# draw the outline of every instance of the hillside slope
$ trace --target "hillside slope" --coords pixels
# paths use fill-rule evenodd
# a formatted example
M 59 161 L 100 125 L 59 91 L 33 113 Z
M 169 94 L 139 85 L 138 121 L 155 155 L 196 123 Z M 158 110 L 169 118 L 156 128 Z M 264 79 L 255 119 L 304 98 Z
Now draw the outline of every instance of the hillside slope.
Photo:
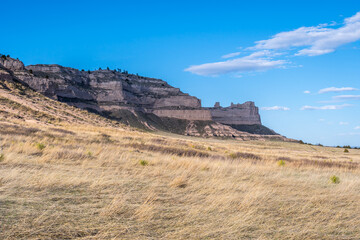
M 118 101 L 103 101 L 99 103 L 99 99 L 92 99 L 88 92 L 88 87 L 83 86 L 71 87 L 72 82 L 80 81 L 82 77 L 76 79 L 72 77 L 82 73 L 80 71 L 55 65 L 41 66 L 42 70 L 45 66 L 55 73 L 46 77 L 43 72 L 37 71 L 37 67 L 30 67 L 28 71 L 19 60 L 9 58 L 5 60 L 1 57 L 0 66 L 0 96 L 2 103 L 0 116 L 29 120 L 48 122 L 66 122 L 87 123 L 91 122 L 95 125 L 112 125 L 123 124 L 135 127 L 139 129 L 154 131 L 165 131 L 183 135 L 209 137 L 235 138 L 240 140 L 267 139 L 286 141 L 290 140 L 273 132 L 268 131 L 263 135 L 265 127 L 260 127 L 261 130 L 253 132 L 257 134 L 248 133 L 249 128 L 240 131 L 230 126 L 209 120 L 192 120 L 164 117 L 160 117 L 152 113 L 136 109 L 145 107 L 140 104 L 121 108 Z M 200 105 L 200 101 L 169 86 L 158 92 L 164 94 L 154 100 L 153 104 L 168 104 L 164 99 L 170 98 L 175 102 L 180 97 L 185 99 L 183 108 Z M 107 92 L 103 93 L 104 86 L 96 93 L 99 98 L 124 92 L 113 88 L 122 83 L 116 80 L 104 80 L 113 78 L 100 77 L 102 81 L 97 84 L 104 85 L 110 84 Z M 91 73 L 95 76 L 108 74 L 113 75 L 117 73 L 105 70 Z M 62 93 L 54 84 L 66 84 Z M 154 80 L 151 84 L 167 85 L 162 80 Z M 115 107 L 117 111 L 104 111 L 108 106 Z M 49 81 L 50 76 L 60 80 L 60 82 Z M 148 94 L 142 90 L 146 87 L 139 89 L 143 97 Z M 36 88 L 42 95 L 30 89 Z M 68 86 L 65 82 L 70 82 Z M 87 109 L 85 111 L 78 108 Z
M 155 239 L 337 239 L 360 239 L 360 233 L 360 188 L 360 150 L 351 149 L 346 154 L 342 148 L 330 148 L 287 142 L 261 141 L 244 141 L 214 138 L 201 138 L 171 134 L 163 132 L 155 134 L 134 129 L 52 100 L 10 81 L 1 82 L 0 143 L 0 239 Z

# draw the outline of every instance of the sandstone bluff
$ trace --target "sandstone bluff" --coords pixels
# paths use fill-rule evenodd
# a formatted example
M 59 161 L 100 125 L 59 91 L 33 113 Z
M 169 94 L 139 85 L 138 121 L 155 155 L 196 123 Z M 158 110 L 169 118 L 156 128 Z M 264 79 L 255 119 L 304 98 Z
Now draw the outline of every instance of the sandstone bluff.
M 228 107 L 221 107 L 218 102 L 211 108 L 201 107 L 201 100 L 182 92 L 177 88 L 171 86 L 163 80 L 145 77 L 114 70 L 81 71 L 76 69 L 53 64 L 48 65 L 42 64 L 25 66 L 21 61 L 3 55 L 0 59 L 0 66 L 20 82 L 50 98 L 66 103 L 139 128 L 154 130 L 163 130 L 181 134 L 199 136 L 211 136 L 230 137 L 242 139 L 257 139 L 260 135 L 264 138 L 270 138 L 282 140 L 287 139 L 262 125 L 258 109 L 253 102 L 246 102 L 242 104 L 232 104 Z

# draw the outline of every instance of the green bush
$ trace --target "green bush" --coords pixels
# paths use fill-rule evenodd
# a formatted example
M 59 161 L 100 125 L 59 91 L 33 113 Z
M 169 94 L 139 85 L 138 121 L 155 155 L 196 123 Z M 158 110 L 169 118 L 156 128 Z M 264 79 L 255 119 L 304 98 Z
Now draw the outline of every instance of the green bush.
M 349 153 L 349 151 L 346 147 L 344 150 L 344 153 Z
M 285 161 L 284 160 L 280 160 L 277 162 L 278 166 L 285 166 Z
M 0 154 L 0 162 L 4 161 L 5 157 L 4 154 Z
M 149 164 L 148 161 L 144 160 L 140 160 L 139 164 L 140 162 L 140 165 L 145 166 L 147 166 Z
M 207 150 L 212 151 L 212 148 L 210 147 L 208 147 Z
M 340 183 L 340 181 L 339 177 L 338 177 L 334 175 L 330 177 L 330 179 L 331 183 L 336 184 Z
M 41 151 L 46 147 L 43 143 L 36 143 L 36 147 Z

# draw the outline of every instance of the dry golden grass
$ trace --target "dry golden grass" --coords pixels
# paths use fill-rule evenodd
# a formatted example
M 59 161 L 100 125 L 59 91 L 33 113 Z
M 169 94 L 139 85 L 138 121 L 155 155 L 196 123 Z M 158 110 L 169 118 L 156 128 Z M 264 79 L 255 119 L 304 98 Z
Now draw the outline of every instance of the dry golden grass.
M 153 134 L 112 127 L 97 127 L 85 124 L 59 125 L 1 122 L 0 152 L 3 156 L 0 161 L 0 239 L 360 239 L 360 151 L 351 149 L 347 154 L 341 149 L 304 145 L 292 143 L 261 141 L 245 142 L 230 140 L 192 138 L 160 133 Z M 330 178 L 334 175 L 340 178 L 340 184 L 331 183 Z M 285 162 L 284 166 L 277 165 L 279 160 Z M 43 144 L 45 148 L 39 149 L 38 143 Z M 142 159 L 148 164 L 139 164 Z

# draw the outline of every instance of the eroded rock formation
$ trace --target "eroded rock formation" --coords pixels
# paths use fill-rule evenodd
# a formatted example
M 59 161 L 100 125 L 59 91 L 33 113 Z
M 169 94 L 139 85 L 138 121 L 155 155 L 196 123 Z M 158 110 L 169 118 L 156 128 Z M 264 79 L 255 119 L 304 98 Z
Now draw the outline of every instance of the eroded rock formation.
M 86 109 L 114 119 L 123 120 L 131 125 L 136 122 L 135 126 L 142 125 L 150 129 L 159 129 L 174 122 L 174 120 L 164 121 L 165 118 L 190 121 L 186 128 L 185 132 L 194 132 L 194 121 L 200 121 L 197 126 L 201 125 L 201 121 L 213 122 L 202 131 L 210 136 L 220 129 L 230 133 L 229 129 L 220 124 L 237 127 L 242 126 L 260 126 L 257 133 L 262 134 L 262 128 L 259 112 L 253 101 L 242 104 L 232 104 L 228 107 L 221 107 L 219 102 L 212 108 L 203 108 L 199 99 L 182 92 L 177 88 L 172 87 L 163 80 L 145 77 L 112 70 L 81 71 L 71 68 L 53 64 L 49 65 L 42 64 L 25 66 L 21 61 L 8 57 L 0 57 L 0 65 L 12 71 L 15 76 L 33 89 L 49 97 L 79 108 Z M 276 133 L 270 130 L 263 133 L 271 135 Z M 235 130 L 230 135 L 239 135 Z

